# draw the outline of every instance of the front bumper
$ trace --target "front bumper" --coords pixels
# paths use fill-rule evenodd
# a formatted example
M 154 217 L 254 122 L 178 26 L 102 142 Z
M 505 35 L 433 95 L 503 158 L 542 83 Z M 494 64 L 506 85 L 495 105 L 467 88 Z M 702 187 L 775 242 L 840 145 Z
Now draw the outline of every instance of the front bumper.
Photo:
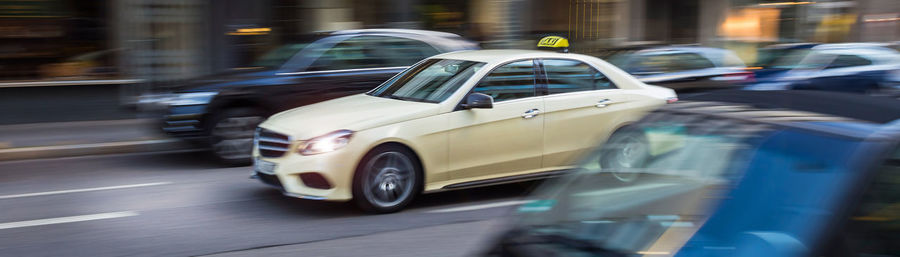
M 353 178 L 359 156 L 348 146 L 332 152 L 314 155 L 304 156 L 292 151 L 287 152 L 283 156 L 274 158 L 262 157 L 255 147 L 253 155 L 256 162 L 253 173 L 251 177 L 279 189 L 287 196 L 306 199 L 334 201 L 346 201 L 352 199 L 352 192 Z M 276 164 L 274 168 L 269 174 L 259 171 L 259 162 L 268 162 Z M 311 180 L 324 180 L 328 186 L 321 186 L 322 183 L 315 183 Z M 292 143 L 289 149 L 296 149 L 296 143 Z

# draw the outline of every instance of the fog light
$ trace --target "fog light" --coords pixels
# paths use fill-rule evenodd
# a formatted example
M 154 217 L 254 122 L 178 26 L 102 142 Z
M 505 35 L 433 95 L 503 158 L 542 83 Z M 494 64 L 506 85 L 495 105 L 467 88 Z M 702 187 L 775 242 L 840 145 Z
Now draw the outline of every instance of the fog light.
M 303 183 L 308 187 L 319 189 L 329 189 L 333 187 L 323 176 L 318 173 L 303 173 L 299 175 Z

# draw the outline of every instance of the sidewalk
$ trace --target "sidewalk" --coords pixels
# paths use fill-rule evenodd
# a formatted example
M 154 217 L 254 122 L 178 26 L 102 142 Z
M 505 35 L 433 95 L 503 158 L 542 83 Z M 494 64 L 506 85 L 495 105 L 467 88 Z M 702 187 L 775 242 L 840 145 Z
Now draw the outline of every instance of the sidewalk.
M 176 139 L 170 138 L 158 131 L 153 119 L 130 119 L 130 120 L 89 121 L 23 124 L 0 126 L 0 161 L 28 159 L 47 158 L 120 153 L 127 153 L 190 149 L 191 146 Z

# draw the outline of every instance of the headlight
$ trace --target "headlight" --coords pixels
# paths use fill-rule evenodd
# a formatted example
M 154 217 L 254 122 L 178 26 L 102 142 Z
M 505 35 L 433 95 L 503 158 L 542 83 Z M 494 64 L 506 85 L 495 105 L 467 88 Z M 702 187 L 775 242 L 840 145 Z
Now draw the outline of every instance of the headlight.
M 333 151 L 342 148 L 348 144 L 353 134 L 353 131 L 347 130 L 339 130 L 305 141 L 298 146 L 298 153 L 305 155 L 314 155 Z
M 177 94 L 173 97 L 164 102 L 168 105 L 193 105 L 208 104 L 213 97 L 218 93 L 216 92 L 196 92 L 194 93 L 185 93 Z

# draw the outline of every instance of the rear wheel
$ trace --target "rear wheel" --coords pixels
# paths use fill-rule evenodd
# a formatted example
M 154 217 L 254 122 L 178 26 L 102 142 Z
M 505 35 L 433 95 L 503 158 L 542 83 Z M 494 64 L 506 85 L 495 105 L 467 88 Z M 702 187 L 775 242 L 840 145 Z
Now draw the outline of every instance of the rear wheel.
M 617 179 L 623 182 L 632 182 L 639 176 L 640 172 L 644 167 L 650 156 L 649 146 L 645 136 L 637 131 L 627 131 L 618 131 L 612 135 L 604 147 L 606 150 L 602 154 L 600 160 L 600 166 Z
M 219 161 L 228 165 L 249 165 L 252 160 L 253 137 L 257 127 L 265 118 L 263 112 L 257 109 L 251 108 L 234 108 L 227 109 L 219 114 L 211 121 L 209 129 L 210 137 L 210 146 L 213 156 Z
M 410 151 L 400 146 L 389 145 L 378 147 L 367 154 L 360 163 L 354 178 L 353 191 L 354 201 L 363 210 L 376 213 L 387 213 L 399 211 L 413 200 L 421 189 L 421 169 L 418 162 Z

